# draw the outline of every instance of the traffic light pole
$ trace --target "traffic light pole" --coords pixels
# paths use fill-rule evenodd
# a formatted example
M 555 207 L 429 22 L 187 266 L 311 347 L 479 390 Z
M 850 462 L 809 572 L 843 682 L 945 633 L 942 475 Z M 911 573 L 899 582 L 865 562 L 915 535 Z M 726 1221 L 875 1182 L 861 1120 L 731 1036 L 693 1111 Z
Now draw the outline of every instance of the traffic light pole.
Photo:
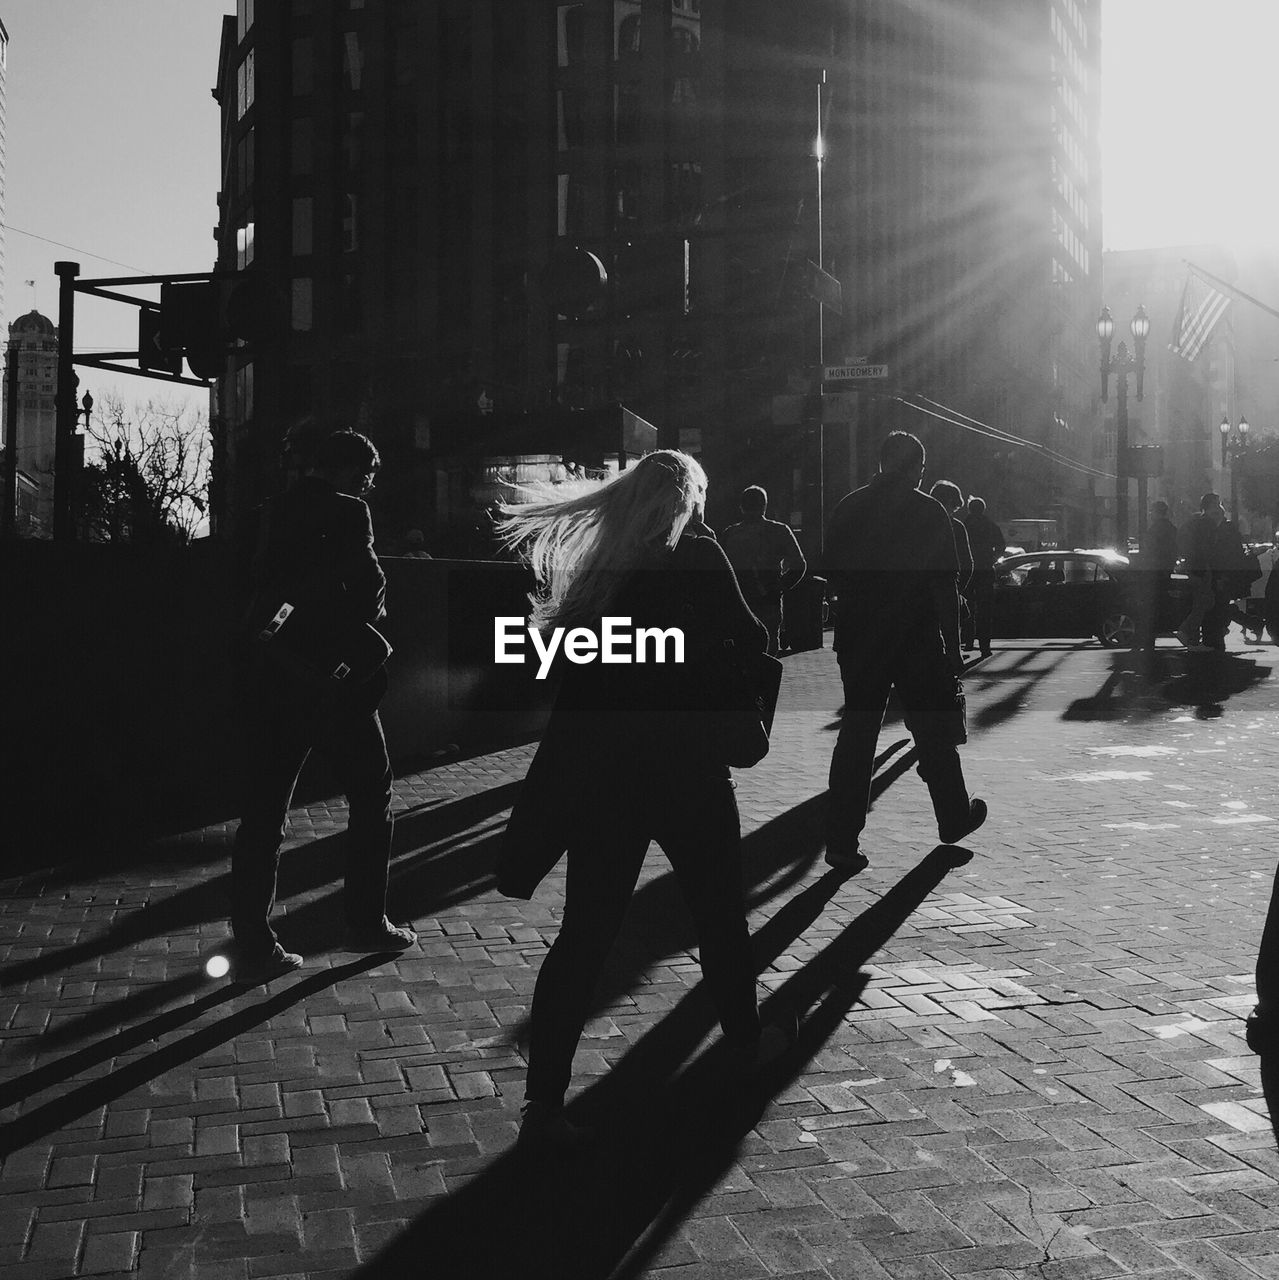
M 76 376 L 74 370 L 74 300 L 79 263 L 59 261 L 53 265 L 59 280 L 59 335 L 55 407 L 55 431 L 53 537 L 55 542 L 73 541 L 75 537 L 75 503 L 79 480 L 74 436 L 76 427 Z

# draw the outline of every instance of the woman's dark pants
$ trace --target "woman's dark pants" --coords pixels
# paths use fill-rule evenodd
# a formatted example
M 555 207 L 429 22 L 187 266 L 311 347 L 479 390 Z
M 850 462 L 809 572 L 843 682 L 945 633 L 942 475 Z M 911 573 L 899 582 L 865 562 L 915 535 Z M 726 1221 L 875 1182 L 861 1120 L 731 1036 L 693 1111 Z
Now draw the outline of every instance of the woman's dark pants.
M 612 809 L 600 805 L 574 827 L 579 832 L 569 846 L 564 911 L 559 934 L 541 966 L 532 1005 L 526 1100 L 559 1104 L 570 1084 L 574 1054 L 591 1009 L 598 976 L 621 925 L 651 840 L 657 840 L 672 866 L 696 926 L 703 975 L 727 1038 L 747 1045 L 759 1036 L 754 969 L 742 893 L 740 824 L 732 782 L 727 778 L 674 777 L 658 786 L 641 782 Z

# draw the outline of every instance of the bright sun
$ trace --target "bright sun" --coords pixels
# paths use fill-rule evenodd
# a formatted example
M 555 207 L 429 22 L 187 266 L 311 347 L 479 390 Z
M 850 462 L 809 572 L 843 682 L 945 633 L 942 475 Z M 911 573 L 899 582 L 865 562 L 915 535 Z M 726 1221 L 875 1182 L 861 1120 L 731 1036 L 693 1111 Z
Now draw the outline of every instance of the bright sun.
M 1105 247 L 1116 249 L 1214 243 L 1232 247 L 1279 244 L 1279 168 L 1274 159 L 1274 141 L 1279 120 L 1279 88 L 1274 51 L 1279 47 L 1279 0 L 1102 0 L 1102 81 L 1103 239 Z

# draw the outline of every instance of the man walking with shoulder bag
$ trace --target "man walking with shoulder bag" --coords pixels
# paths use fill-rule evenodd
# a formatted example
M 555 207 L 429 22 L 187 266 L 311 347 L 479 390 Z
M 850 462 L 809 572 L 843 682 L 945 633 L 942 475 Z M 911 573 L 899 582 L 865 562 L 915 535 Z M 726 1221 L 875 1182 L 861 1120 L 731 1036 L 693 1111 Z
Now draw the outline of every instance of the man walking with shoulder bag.
M 279 855 L 295 784 L 311 749 L 321 750 L 336 766 L 349 806 L 344 897 L 348 950 L 398 952 L 417 941 L 412 927 L 392 925 L 384 914 L 393 822 L 390 809 L 392 774 L 377 708 L 388 684 L 383 663 L 390 650 L 374 627 L 385 615 L 385 579 L 374 549 L 370 514 L 364 498 L 371 489 L 381 461 L 373 442 L 355 431 L 339 431 L 319 441 L 308 469 L 296 485 L 260 509 L 255 550 L 247 570 L 251 597 L 238 640 L 237 679 L 244 776 L 243 809 L 232 857 L 233 981 L 258 983 L 300 967 L 304 960 L 281 945 L 269 920 L 275 901 Z

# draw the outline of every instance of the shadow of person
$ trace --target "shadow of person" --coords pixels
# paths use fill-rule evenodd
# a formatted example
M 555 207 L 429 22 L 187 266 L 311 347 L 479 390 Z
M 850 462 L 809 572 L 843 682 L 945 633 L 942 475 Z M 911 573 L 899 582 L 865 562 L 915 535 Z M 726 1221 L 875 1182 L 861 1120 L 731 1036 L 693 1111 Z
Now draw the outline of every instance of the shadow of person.
M 1194 707 L 1197 718 L 1210 719 L 1221 717 L 1224 702 L 1270 677 L 1270 666 L 1225 653 L 1188 654 L 1183 673 L 1175 676 L 1162 686 L 1162 695 L 1173 705 Z
M 715 1018 L 701 983 L 574 1103 L 574 1110 L 604 1116 L 595 1144 L 571 1157 L 515 1145 L 450 1195 L 434 1202 L 357 1275 L 389 1278 L 416 1273 L 425 1258 L 439 1275 L 510 1276 L 547 1280 L 638 1276 L 692 1209 L 719 1185 L 774 1097 L 792 1086 L 859 998 L 868 979 L 861 969 L 952 867 L 969 856 L 959 849 L 935 850 L 783 985 L 763 1004 L 762 1016 L 804 1015 L 797 1044 L 769 1069 L 752 1078 L 733 1074 L 723 1044 L 716 1041 L 681 1072 L 679 1067 L 710 1031 Z M 830 896 L 829 875 L 797 895 L 754 936 L 757 961 L 764 966 L 776 958 L 816 914 L 814 904 Z
M 53 1133 L 177 1067 L 187 1063 L 261 1025 L 304 999 L 384 962 L 385 956 L 364 956 L 304 976 L 291 985 L 226 1014 L 219 1008 L 246 993 L 244 988 L 226 984 L 66 1058 L 45 1064 L 0 1086 L 0 1107 L 6 1107 L 42 1092 L 102 1062 L 120 1062 L 113 1070 L 63 1092 L 0 1126 L 0 1160 L 47 1134 Z M 180 1027 L 216 1013 L 214 1021 L 137 1058 L 127 1055 Z M 180 982 L 171 985 L 170 994 L 182 995 L 190 986 Z
M 518 783 L 508 783 L 397 818 L 391 874 L 393 896 L 399 893 L 401 876 L 412 897 L 392 902 L 392 914 L 423 914 L 474 897 L 491 886 L 495 852 L 476 836 L 485 823 L 510 809 Z M 0 987 L 11 987 L 164 936 L 169 936 L 229 916 L 232 880 L 227 870 L 115 918 L 110 925 L 69 946 L 46 946 L 38 955 L 13 961 L 0 968 Z M 283 931 L 291 945 L 327 946 L 342 935 L 341 884 L 344 872 L 343 831 L 287 848 L 281 857 L 277 899 L 284 904 L 330 886 L 324 894 L 286 913 Z M 24 881 L 25 891 L 37 897 L 43 890 L 40 880 Z

